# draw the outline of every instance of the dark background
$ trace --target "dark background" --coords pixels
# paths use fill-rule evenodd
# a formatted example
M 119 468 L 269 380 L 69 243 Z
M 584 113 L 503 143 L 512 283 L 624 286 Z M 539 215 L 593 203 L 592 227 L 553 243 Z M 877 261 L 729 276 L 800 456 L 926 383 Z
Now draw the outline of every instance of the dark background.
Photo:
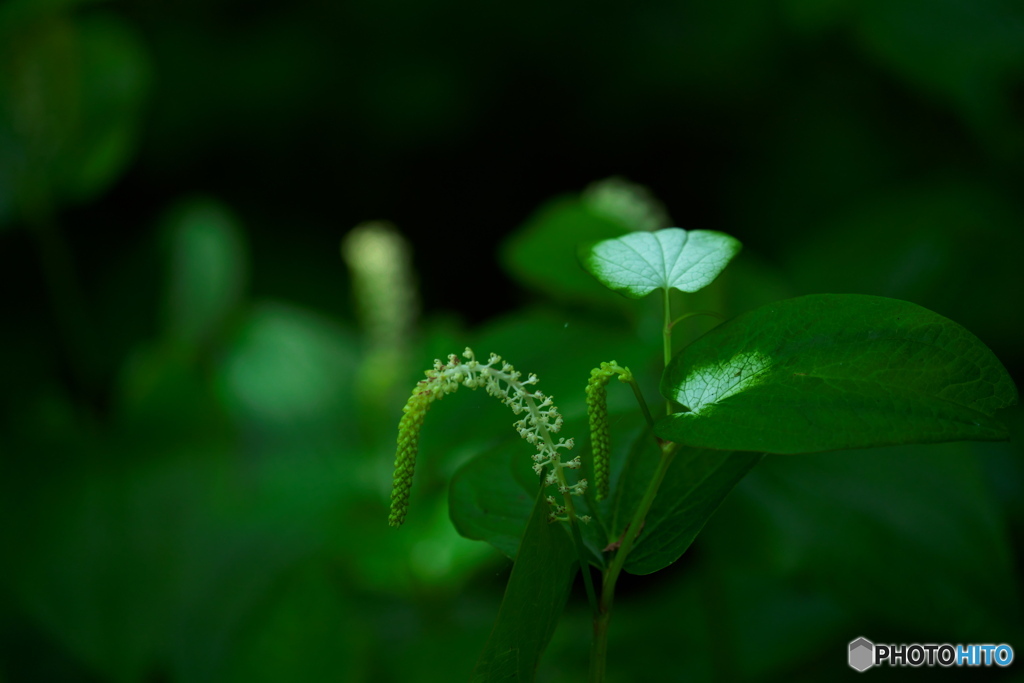
M 3 508 L 0 614 L 0 678 L 13 681 L 464 680 L 497 612 L 508 564 L 485 545 L 458 539 L 445 516 L 445 485 L 455 468 L 507 425 L 499 407 L 470 396 L 451 400 L 424 434 L 424 464 L 409 527 L 395 533 L 384 526 L 394 428 L 407 389 L 434 356 L 492 342 L 524 371 L 537 371 L 569 414 L 588 368 L 607 358 L 576 358 L 597 335 L 642 367 L 651 349 L 647 318 L 617 301 L 567 296 L 524 271 L 506 241 L 555 196 L 570 202 L 593 181 L 617 175 L 648 187 L 680 228 L 728 231 L 746 245 L 723 284 L 692 304 L 733 314 L 782 297 L 814 292 L 860 292 L 909 299 L 964 324 L 992 348 L 1019 382 L 1024 360 L 1024 192 L 1024 9 L 998 0 L 822 0 L 608 3 L 314 2 L 6 1 L 0 8 L 0 494 Z M 625 581 L 612 628 L 610 673 L 614 680 L 813 680 L 846 674 L 845 645 L 860 635 L 879 642 L 1005 642 L 1022 648 L 1018 570 L 1024 539 L 1020 412 L 1006 411 L 1015 438 L 1008 444 L 954 444 L 768 460 L 743 482 L 686 557 L 661 575 Z M 394 222 L 409 243 L 423 313 L 383 366 L 353 294 L 338 242 L 354 225 L 377 218 Z M 588 631 L 584 602 L 576 596 L 541 668 L 542 680 L 584 680 Z M 591 334 L 550 336 L 564 321 Z

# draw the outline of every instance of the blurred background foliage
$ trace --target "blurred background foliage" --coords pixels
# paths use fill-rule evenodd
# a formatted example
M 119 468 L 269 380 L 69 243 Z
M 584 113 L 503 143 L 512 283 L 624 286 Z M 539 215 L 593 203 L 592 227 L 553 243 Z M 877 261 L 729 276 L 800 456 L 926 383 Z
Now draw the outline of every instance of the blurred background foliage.
M 814 292 L 860 292 L 910 299 L 962 323 L 996 351 L 1020 384 L 1024 363 L 1024 193 L 1024 6 L 1010 0 L 818 0 L 608 3 L 314 2 L 7 0 L 0 6 L 0 507 L 0 681 L 446 681 L 466 679 L 496 614 L 510 564 L 489 546 L 458 538 L 446 516 L 446 483 L 462 462 L 508 437 L 510 417 L 480 396 L 458 396 L 434 408 L 426 426 L 409 522 L 398 532 L 385 525 L 394 433 L 404 396 L 431 359 L 471 345 L 538 374 L 567 417 L 580 416 L 588 368 L 612 358 L 646 373 L 654 396 L 658 354 L 657 312 L 602 291 L 575 265 L 575 243 L 666 224 L 727 231 L 747 247 L 718 283 L 678 305 L 734 314 L 780 298 Z M 1024 546 L 1024 418 L 1008 410 L 1014 440 L 768 458 L 733 493 L 688 554 L 664 573 L 620 582 L 609 664 L 612 680 L 816 680 L 847 674 L 845 644 L 861 635 L 878 642 L 1006 642 L 1023 648 L 1019 570 Z M 539 672 L 540 681 L 584 680 L 589 638 L 585 599 L 575 594 Z M 627 183 L 589 184 L 616 174 L 648 186 L 660 205 Z M 925 669 L 872 671 L 873 676 L 963 674 Z M 712 323 L 695 317 L 681 335 L 693 338 Z M 629 411 L 631 398 L 612 392 L 613 411 Z

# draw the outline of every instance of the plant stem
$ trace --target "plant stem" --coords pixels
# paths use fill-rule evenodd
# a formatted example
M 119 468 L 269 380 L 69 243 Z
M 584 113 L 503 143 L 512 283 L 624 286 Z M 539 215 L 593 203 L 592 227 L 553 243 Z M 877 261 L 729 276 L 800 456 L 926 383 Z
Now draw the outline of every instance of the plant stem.
M 666 287 L 663 291 L 664 299 L 663 334 L 663 357 L 664 367 L 667 367 L 671 360 L 672 355 L 671 332 L 673 323 L 672 323 L 670 303 L 670 291 Z
M 593 637 L 590 664 L 590 683 L 602 683 L 604 679 L 606 662 L 608 629 L 614 597 L 615 584 L 636 539 L 639 535 L 646 517 L 678 449 L 678 444 L 671 442 L 660 442 L 662 454 L 657 468 L 625 533 L 621 544 L 612 562 L 603 574 L 602 587 L 598 611 L 593 618 Z
M 672 324 L 670 300 L 670 292 L 669 288 L 663 288 L 664 300 L 663 346 L 663 358 L 664 364 L 663 369 L 669 365 L 672 355 L 672 344 L 671 340 L 672 332 Z M 672 414 L 672 408 L 670 400 L 666 400 L 666 415 Z
M 684 314 L 672 321 L 669 325 L 670 328 L 683 321 L 692 317 L 703 315 L 711 316 L 723 321 L 727 319 L 726 316 L 717 312 L 708 310 L 701 310 L 699 311 L 692 311 Z
M 651 414 L 645 399 L 635 378 L 631 377 L 628 381 L 639 404 L 645 418 L 649 426 L 653 429 L 654 425 L 654 420 Z
M 593 636 L 590 663 L 590 683 L 603 683 L 605 678 L 608 632 L 616 582 L 636 539 L 641 532 L 646 517 L 678 449 L 678 443 L 659 441 L 661 456 L 658 465 L 636 510 L 611 563 L 603 573 L 601 596 L 593 620 Z M 664 368 L 669 365 L 672 355 L 671 335 L 674 322 L 672 321 L 669 288 L 664 288 L 663 352 Z M 632 385 L 649 424 L 653 427 L 653 420 L 634 380 Z M 672 403 L 666 399 L 666 414 L 672 414 Z
M 585 550 L 581 534 L 578 527 L 578 521 L 575 515 L 574 509 L 567 507 L 570 517 L 570 526 L 575 546 L 587 596 L 593 614 L 597 614 L 599 610 L 599 604 L 590 571 L 589 562 L 585 555 Z M 573 505 L 569 500 L 569 506 Z

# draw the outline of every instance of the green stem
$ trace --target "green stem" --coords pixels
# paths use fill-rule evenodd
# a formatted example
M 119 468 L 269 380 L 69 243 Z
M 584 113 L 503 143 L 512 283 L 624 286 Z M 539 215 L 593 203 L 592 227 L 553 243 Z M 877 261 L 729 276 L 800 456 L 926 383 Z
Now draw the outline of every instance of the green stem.
M 670 301 L 670 292 L 668 288 L 663 289 L 664 299 L 663 347 L 663 355 L 664 367 L 668 366 L 671 360 L 672 355 L 671 332 L 672 329 Z
M 673 442 L 663 442 L 659 440 L 661 455 L 658 465 L 630 522 L 623 534 L 623 539 L 611 563 L 603 573 L 600 599 L 593 621 L 593 636 L 590 661 L 590 683 L 603 683 L 605 679 L 608 633 L 616 583 L 636 539 L 642 531 L 643 524 L 678 449 L 678 445 Z M 668 366 L 672 357 L 672 328 L 675 323 L 690 316 L 707 313 L 717 315 L 710 312 L 692 312 L 675 321 L 671 318 L 670 291 L 667 287 L 663 290 L 664 298 L 663 349 L 664 368 Z M 649 425 L 653 426 L 654 422 L 634 378 L 631 383 Z M 672 414 L 672 401 L 666 401 L 666 414 Z
M 674 458 L 678 445 L 673 442 L 661 442 L 662 453 L 658 466 L 630 523 L 624 533 L 624 537 L 611 563 L 603 575 L 602 588 L 598 610 L 593 620 L 593 637 L 590 662 L 590 683 L 603 683 L 605 675 L 608 629 L 614 598 L 615 585 L 636 539 L 639 535 L 650 508 Z
M 570 525 L 576 550 L 581 573 L 583 577 L 584 584 L 589 603 L 593 614 L 598 614 L 599 605 L 589 566 L 589 562 L 585 555 L 585 549 L 580 531 L 578 527 L 578 522 L 570 499 L 566 508 L 570 518 Z M 570 495 L 565 497 L 569 499 Z
M 726 316 L 715 311 L 707 310 L 703 310 L 699 311 L 692 311 L 682 315 L 670 323 L 668 327 L 672 328 L 677 324 L 689 318 L 702 315 L 706 315 L 718 318 L 720 320 L 727 320 Z
M 653 429 L 654 425 L 654 420 L 651 414 L 645 399 L 635 378 L 631 377 L 628 381 L 639 404 L 645 418 L 649 426 Z
M 670 300 L 670 289 L 663 289 L 664 297 L 663 349 L 663 356 L 664 364 L 663 369 L 668 367 L 672 357 L 672 324 Z M 670 415 L 673 411 L 671 401 L 666 400 L 665 405 L 666 411 L 666 415 Z

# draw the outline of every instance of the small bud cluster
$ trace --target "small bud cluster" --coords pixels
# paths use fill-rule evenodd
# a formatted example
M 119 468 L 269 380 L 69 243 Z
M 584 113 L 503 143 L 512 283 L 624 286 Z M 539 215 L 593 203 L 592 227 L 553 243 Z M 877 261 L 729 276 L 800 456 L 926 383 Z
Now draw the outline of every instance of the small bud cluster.
M 586 398 L 594 463 L 594 474 L 597 500 L 602 500 L 609 495 L 609 465 L 611 449 L 607 408 L 607 393 L 606 386 L 612 376 L 618 374 L 620 381 L 628 382 L 632 380 L 632 376 L 628 368 L 622 368 L 614 361 L 601 363 L 600 367 L 592 370 L 586 389 Z
M 531 374 L 523 381 L 521 372 L 492 352 L 486 364 L 477 361 L 471 349 L 467 348 L 463 354 L 467 361 L 463 362 L 454 354 L 448 356 L 448 363 L 436 359 L 433 368 L 425 372 L 426 379 L 420 381 L 403 410 L 404 414 L 400 422 L 389 521 L 392 526 L 399 526 L 405 519 L 418 445 L 418 437 L 426 412 L 433 401 L 457 390 L 460 385 L 474 389 L 482 387 L 490 395 L 499 399 L 517 415 L 524 416 L 513 424 L 520 436 L 538 449 L 533 458 L 533 469 L 539 475 L 544 474 L 545 485 L 555 485 L 564 495 L 582 495 L 588 486 L 585 478 L 572 485 L 566 483 L 562 469 L 580 469 L 580 457 L 562 463 L 559 451 L 573 449 L 575 440 L 560 438 L 556 444 L 550 435 L 561 430 L 563 420 L 551 398 L 538 390 L 530 391 L 528 387 L 538 382 L 537 375 Z M 553 504 L 552 519 L 566 519 L 566 507 Z M 589 517 L 581 516 L 580 521 L 589 521 Z

